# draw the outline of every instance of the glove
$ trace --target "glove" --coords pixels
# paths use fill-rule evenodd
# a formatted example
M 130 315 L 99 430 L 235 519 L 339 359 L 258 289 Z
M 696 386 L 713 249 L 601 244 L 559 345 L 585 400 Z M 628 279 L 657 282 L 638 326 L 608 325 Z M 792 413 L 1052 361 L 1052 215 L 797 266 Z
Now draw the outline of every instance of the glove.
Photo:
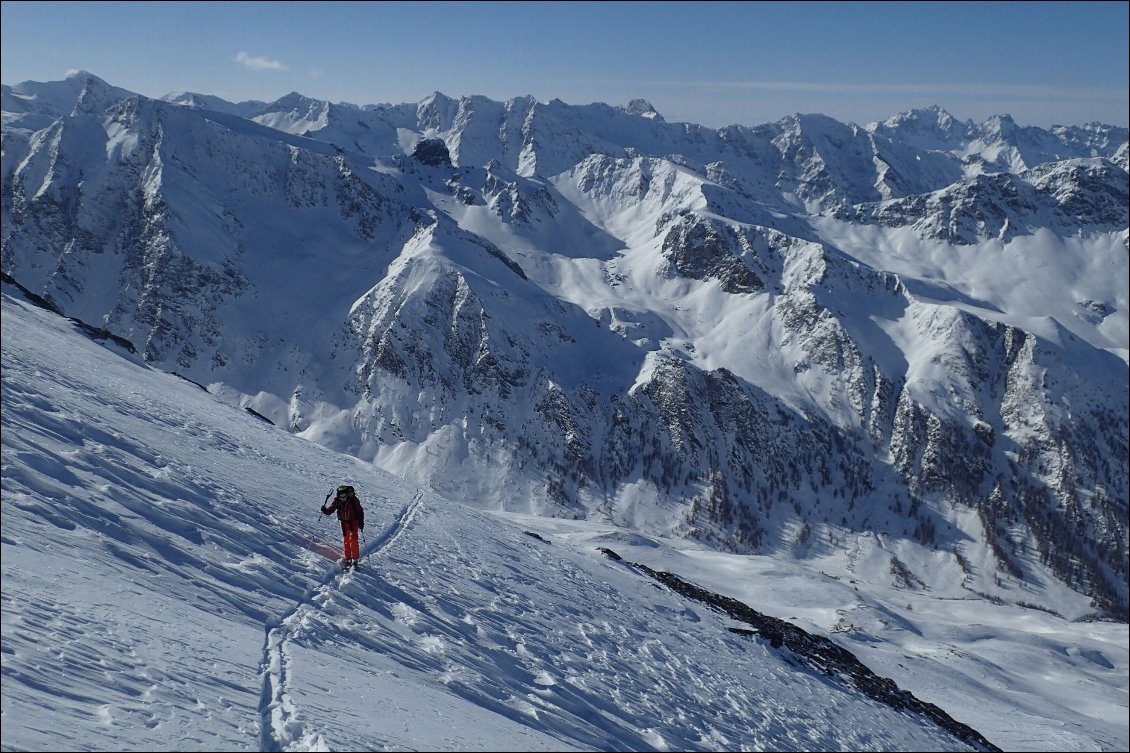
M 327 515 L 329 514 L 327 510 L 326 509 L 325 505 L 324 505 L 320 507 L 322 514 Z
M 363 531 L 364 527 L 364 521 L 360 522 L 358 527 L 359 529 L 359 530 Z

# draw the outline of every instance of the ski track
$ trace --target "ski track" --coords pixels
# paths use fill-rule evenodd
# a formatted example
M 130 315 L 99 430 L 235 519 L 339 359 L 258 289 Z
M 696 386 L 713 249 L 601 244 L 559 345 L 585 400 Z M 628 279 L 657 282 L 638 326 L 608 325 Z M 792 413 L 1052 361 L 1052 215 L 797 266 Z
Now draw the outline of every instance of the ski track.
M 352 580 L 352 571 L 329 572 L 321 584 L 307 593 L 293 608 L 279 619 L 268 621 L 261 665 L 262 687 L 259 704 L 260 722 L 260 750 L 265 751 L 306 750 L 329 750 L 320 734 L 307 732 L 287 689 L 290 677 L 290 643 L 307 628 L 313 615 L 332 601 L 333 594 Z M 362 560 L 381 553 L 393 545 L 423 507 L 423 493 L 418 491 L 386 530 L 362 551 Z

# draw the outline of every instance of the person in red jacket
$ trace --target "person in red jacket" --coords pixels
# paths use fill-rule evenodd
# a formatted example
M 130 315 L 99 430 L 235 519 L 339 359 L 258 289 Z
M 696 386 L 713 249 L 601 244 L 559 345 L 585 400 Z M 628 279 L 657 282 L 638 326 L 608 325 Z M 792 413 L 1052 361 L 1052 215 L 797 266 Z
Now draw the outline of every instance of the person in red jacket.
M 321 512 L 326 515 L 336 513 L 341 525 L 344 543 L 344 558 L 342 564 L 344 568 L 350 568 L 357 564 L 359 557 L 358 533 L 364 528 L 364 510 L 352 486 L 342 485 L 337 487 L 337 494 L 333 501 L 321 507 Z

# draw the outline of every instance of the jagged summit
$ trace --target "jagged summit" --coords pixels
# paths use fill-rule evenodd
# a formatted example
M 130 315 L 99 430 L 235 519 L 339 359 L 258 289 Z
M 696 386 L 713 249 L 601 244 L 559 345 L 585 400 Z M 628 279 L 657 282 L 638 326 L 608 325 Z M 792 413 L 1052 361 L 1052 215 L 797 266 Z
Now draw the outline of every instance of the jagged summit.
M 908 134 L 916 132 L 924 136 L 934 136 L 939 144 L 958 142 L 967 138 L 969 133 L 974 127 L 972 122 L 960 122 L 938 105 L 910 110 L 899 114 L 880 122 L 870 124 L 867 129 L 877 133 L 897 133 L 904 137 Z
M 656 111 L 652 104 L 645 99 L 637 98 L 630 101 L 627 105 L 622 108 L 622 111 L 628 114 L 643 117 L 661 122 L 665 122 L 663 117 Z

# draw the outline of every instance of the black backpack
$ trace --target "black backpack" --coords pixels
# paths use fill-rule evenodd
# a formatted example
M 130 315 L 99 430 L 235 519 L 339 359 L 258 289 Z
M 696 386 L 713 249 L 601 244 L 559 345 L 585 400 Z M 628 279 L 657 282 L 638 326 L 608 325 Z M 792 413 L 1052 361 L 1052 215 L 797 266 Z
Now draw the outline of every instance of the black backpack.
M 338 506 L 342 513 L 342 520 L 350 520 L 357 519 L 362 525 L 364 520 L 364 510 L 359 499 L 356 495 L 353 486 L 338 487 L 347 493 L 346 501 Z

